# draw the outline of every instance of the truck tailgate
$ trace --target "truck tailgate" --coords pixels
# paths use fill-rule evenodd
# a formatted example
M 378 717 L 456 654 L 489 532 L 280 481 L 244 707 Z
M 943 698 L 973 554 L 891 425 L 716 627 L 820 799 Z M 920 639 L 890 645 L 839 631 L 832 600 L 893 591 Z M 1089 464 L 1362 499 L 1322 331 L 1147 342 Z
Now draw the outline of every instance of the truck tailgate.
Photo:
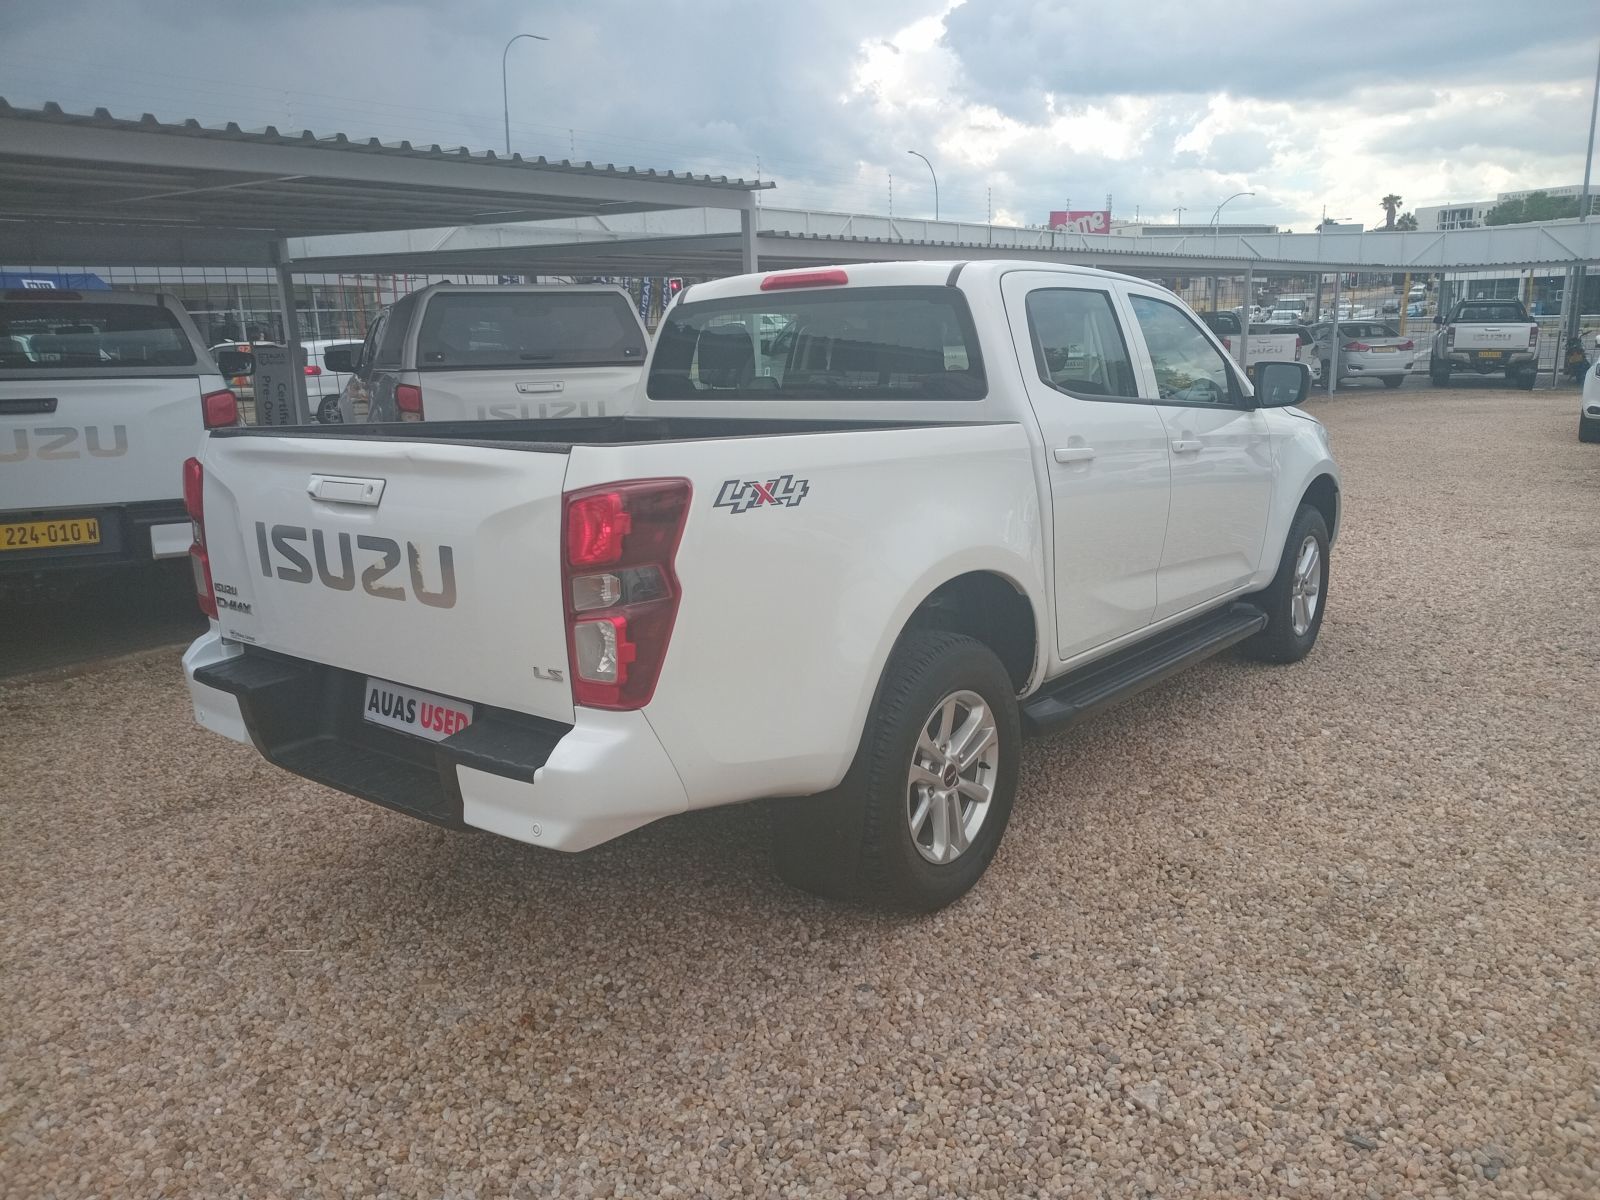
M 428 369 L 417 376 L 423 395 L 424 410 L 429 420 L 553 419 L 620 415 L 630 411 L 632 398 L 641 377 L 640 364 L 609 366 L 568 366 L 539 369 L 495 370 L 460 370 Z
M 1459 323 L 1454 326 L 1454 336 L 1451 348 L 1458 350 L 1482 349 L 1491 350 L 1523 350 L 1528 348 L 1530 343 L 1530 332 L 1534 327 L 1530 324 L 1493 324 Z
M 486 704 L 569 723 L 573 720 L 560 578 L 560 514 L 567 455 L 546 449 L 342 438 L 213 436 L 205 447 L 204 519 L 222 633 L 247 644 L 477 704 Z

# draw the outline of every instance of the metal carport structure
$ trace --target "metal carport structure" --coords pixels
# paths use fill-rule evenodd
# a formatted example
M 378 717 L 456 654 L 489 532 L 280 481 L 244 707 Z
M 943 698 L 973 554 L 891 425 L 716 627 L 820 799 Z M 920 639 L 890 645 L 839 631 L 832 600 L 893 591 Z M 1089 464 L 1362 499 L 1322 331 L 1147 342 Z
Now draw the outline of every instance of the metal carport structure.
M 0 97 L 0 262 L 18 264 L 93 262 L 109 266 L 243 266 L 276 268 L 287 345 L 299 343 L 286 239 L 487 223 L 599 217 L 673 209 L 730 210 L 737 214 L 740 257 L 745 269 L 756 268 L 755 193 L 771 183 L 453 149 L 312 133 L 205 126 L 195 120 L 166 124 L 148 113 L 137 119 L 117 118 L 103 108 L 86 115 L 69 113 L 53 103 L 38 109 L 16 108 Z

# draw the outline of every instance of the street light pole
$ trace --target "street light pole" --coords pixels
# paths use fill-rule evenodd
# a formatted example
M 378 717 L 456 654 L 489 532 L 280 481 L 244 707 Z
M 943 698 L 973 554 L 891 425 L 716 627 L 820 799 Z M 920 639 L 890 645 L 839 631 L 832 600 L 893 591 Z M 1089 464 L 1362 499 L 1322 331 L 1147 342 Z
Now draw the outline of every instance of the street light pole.
M 548 41 L 548 37 L 527 33 L 519 33 L 508 40 L 502 53 L 502 77 L 503 111 L 506 155 L 511 156 L 511 144 L 509 130 L 509 114 L 507 68 L 507 59 L 510 47 L 518 40 L 525 38 L 532 40 Z
M 1210 223 L 1212 227 L 1213 236 L 1217 229 L 1220 214 L 1224 206 L 1232 200 L 1244 196 L 1253 196 L 1256 194 L 1252 191 L 1241 191 L 1230 196 L 1220 203 L 1215 209 Z
M 907 153 L 922 159 L 929 170 L 932 178 L 935 195 L 935 221 L 939 220 L 939 201 L 937 177 L 931 163 L 926 156 L 914 150 L 908 150 Z
M 1597 65 L 1595 85 L 1591 106 L 1591 119 L 1589 130 L 1584 177 L 1579 206 L 1578 220 L 1585 223 L 1589 217 L 1591 172 L 1593 163 L 1597 114 L 1600 114 L 1600 59 L 1597 59 Z

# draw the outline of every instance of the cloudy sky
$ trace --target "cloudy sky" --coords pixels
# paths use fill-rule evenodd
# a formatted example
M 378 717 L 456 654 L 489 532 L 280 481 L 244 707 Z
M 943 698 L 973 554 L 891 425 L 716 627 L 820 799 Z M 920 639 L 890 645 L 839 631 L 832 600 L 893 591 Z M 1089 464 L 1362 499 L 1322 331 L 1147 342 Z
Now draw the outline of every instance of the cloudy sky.
M 1580 181 L 1600 24 L 1596 0 L 1454 0 L 1449 6 L 1346 0 L 1334 5 L 1093 0 L 656 0 L 586 0 L 581 4 L 456 0 L 449 4 L 346 1 L 0 0 L 0 95 L 17 105 L 56 100 L 70 108 L 331 131 L 489 149 L 502 144 L 499 60 L 507 36 L 525 30 L 551 38 L 511 49 L 512 145 L 525 153 L 776 179 L 767 203 L 884 213 L 908 216 L 932 215 L 933 193 L 914 147 L 937 165 L 944 217 L 1038 224 L 1052 208 L 1101 208 L 1109 192 L 1116 216 L 1204 221 L 1229 193 L 1255 191 L 1229 205 L 1226 217 L 1308 229 L 1321 214 L 1376 224 L 1382 194 L 1397 191 L 1410 207 Z

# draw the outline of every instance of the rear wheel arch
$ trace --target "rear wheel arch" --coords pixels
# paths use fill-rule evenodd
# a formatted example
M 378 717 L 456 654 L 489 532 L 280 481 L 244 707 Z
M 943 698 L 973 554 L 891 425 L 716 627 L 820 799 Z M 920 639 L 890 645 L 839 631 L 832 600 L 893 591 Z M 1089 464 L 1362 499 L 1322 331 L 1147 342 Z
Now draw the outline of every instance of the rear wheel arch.
M 1038 652 L 1038 625 L 1031 599 L 1013 580 L 993 571 L 979 570 L 952 577 L 925 597 L 909 617 L 899 636 L 913 629 L 934 630 L 966 635 L 988 647 L 999 659 L 1020 695 L 1034 673 Z

